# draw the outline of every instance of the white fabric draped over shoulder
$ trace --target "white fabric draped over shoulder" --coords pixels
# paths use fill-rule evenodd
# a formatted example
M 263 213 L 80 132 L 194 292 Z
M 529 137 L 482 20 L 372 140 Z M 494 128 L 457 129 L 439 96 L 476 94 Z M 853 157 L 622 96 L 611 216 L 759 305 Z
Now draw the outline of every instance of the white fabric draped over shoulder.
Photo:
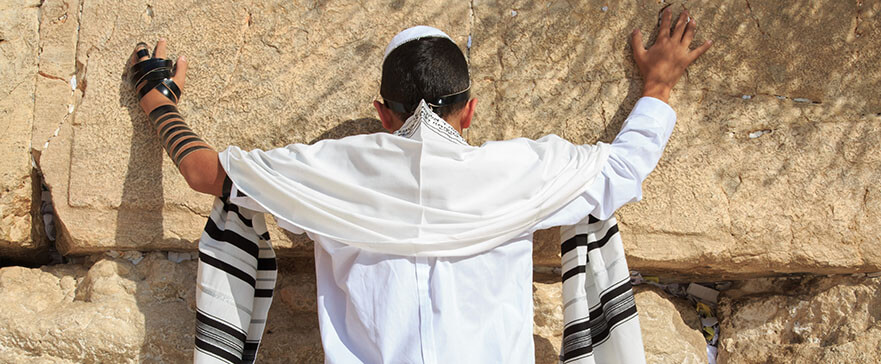
M 406 137 L 384 133 L 352 136 L 337 140 L 324 140 L 312 145 L 294 144 L 268 151 L 256 150 L 246 152 L 233 146 L 220 153 L 221 164 L 237 188 L 279 219 L 282 226 L 289 226 L 367 250 L 387 254 L 418 256 L 466 256 L 486 251 L 522 234 L 589 188 L 609 157 L 609 146 L 601 143 L 596 145 L 575 145 L 555 135 L 550 135 L 537 140 L 521 139 L 488 142 L 478 147 L 467 145 L 451 127 L 422 102 L 398 133 L 407 133 Z

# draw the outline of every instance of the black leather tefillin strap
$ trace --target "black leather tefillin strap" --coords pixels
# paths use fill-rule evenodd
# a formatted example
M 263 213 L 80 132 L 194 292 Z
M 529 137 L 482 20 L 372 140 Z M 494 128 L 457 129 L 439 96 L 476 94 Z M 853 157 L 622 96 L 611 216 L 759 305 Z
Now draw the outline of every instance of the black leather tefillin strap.
M 173 102 L 177 103 L 180 97 L 181 93 L 180 89 L 171 78 L 174 67 L 173 62 L 167 59 L 152 58 L 138 62 L 131 67 L 129 74 L 132 86 L 136 88 L 143 83 L 143 85 L 138 92 L 138 98 L 139 100 L 152 90 L 156 89 Z M 137 52 L 138 57 L 143 57 L 148 53 L 144 48 Z
M 183 120 L 176 106 L 168 104 L 156 108 L 150 112 L 149 117 L 157 131 L 164 147 L 172 161 L 178 166 L 185 157 L 191 153 L 201 149 L 211 149 L 202 139 L 197 136 Z
M 435 98 L 425 99 L 426 102 L 432 110 L 437 113 L 440 108 L 452 105 L 460 102 L 467 101 L 470 97 L 470 86 L 462 91 L 456 93 Z M 419 104 L 406 104 L 396 101 L 387 99 L 383 97 L 383 100 L 386 107 L 396 112 L 404 114 L 409 114 L 413 112 L 418 105 Z
M 164 148 L 176 166 L 180 166 L 181 161 L 188 155 L 198 150 L 212 148 L 196 135 L 184 121 L 176 106 L 181 96 L 181 90 L 171 78 L 175 68 L 172 60 L 156 58 L 150 58 L 133 64 L 129 71 L 129 80 L 136 89 L 141 86 L 137 93 L 139 100 L 152 90 L 156 90 L 174 103 L 157 107 L 149 113 L 148 117 L 154 124 Z M 150 55 L 146 49 L 139 49 L 136 53 L 139 59 Z M 145 48 L 146 44 L 141 43 Z

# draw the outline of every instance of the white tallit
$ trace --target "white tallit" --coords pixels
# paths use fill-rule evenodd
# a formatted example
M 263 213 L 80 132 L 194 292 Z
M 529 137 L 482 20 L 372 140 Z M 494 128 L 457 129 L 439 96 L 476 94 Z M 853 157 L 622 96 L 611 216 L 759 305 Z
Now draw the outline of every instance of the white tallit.
M 279 219 L 281 226 L 293 230 L 299 229 L 367 250 L 388 254 L 427 256 L 466 256 L 486 251 L 528 231 L 538 222 L 563 207 L 588 188 L 599 173 L 608 156 L 608 145 L 575 145 L 552 134 L 537 140 L 519 139 L 486 143 L 479 147 L 468 146 L 451 127 L 423 102 L 396 135 L 382 133 L 352 136 L 338 140 L 324 140 L 313 145 L 295 144 L 269 151 L 255 150 L 248 153 L 234 146 L 220 153 L 220 161 L 229 177 L 239 189 Z

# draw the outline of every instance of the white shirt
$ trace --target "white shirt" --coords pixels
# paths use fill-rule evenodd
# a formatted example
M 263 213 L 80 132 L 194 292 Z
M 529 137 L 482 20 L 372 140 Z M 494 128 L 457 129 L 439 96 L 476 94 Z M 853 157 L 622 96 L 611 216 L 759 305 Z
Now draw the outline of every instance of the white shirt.
M 319 322 L 326 363 L 533 363 L 532 232 L 549 227 L 576 224 L 591 214 L 604 220 L 623 204 L 641 199 L 641 184 L 658 162 L 675 124 L 676 114 L 667 104 L 657 99 L 645 97 L 639 100 L 611 145 L 611 155 L 593 185 L 572 202 L 518 237 L 486 252 L 468 257 L 408 257 L 376 253 L 349 246 L 315 234 L 308 235 L 315 241 L 315 255 Z

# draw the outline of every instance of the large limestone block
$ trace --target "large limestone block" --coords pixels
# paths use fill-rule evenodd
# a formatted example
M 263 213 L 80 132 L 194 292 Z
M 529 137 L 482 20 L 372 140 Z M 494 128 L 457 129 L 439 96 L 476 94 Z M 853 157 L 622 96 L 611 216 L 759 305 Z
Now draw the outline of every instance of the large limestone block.
M 34 229 L 32 222 L 34 197 L 37 192 L 32 185 L 32 170 L 29 151 L 33 116 L 33 101 L 39 51 L 39 1 L 1 1 L 0 6 L 0 88 L 0 158 L 0 257 L 12 257 L 18 260 L 33 260 L 45 247 L 45 243 L 38 239 L 32 239 Z
M 168 260 L 164 254 L 156 252 L 143 256 L 136 251 L 113 258 L 105 257 L 89 258 L 90 263 L 49 266 L 38 269 L 11 267 L 0 269 L 0 362 L 79 363 L 180 363 L 191 361 L 195 320 L 195 292 L 196 262 L 191 260 L 178 263 Z M 313 302 L 312 308 L 277 298 L 270 311 L 270 319 L 261 350 L 261 363 L 323 362 L 314 307 L 314 290 L 305 297 L 287 297 L 296 302 Z M 314 267 L 311 261 L 285 262 L 278 286 L 278 292 L 301 292 L 299 287 L 314 286 Z
M 680 93 L 673 102 L 684 105 L 679 109 L 681 119 L 657 170 L 644 185 L 645 201 L 622 208 L 620 221 L 632 267 L 648 271 L 662 272 L 667 271 L 755 275 L 809 271 L 828 273 L 881 270 L 881 235 L 878 166 L 881 161 L 881 117 L 860 115 L 833 105 L 804 104 L 768 96 L 755 97 L 749 100 L 708 92 Z
M 706 343 L 700 331 L 700 322 L 694 308 L 689 306 L 684 300 L 670 297 L 656 288 L 644 287 L 636 287 L 634 291 L 638 310 L 647 363 L 694 364 L 706 363 Z M 539 280 L 533 283 L 534 321 L 534 335 L 536 358 L 536 363 L 541 364 L 557 363 L 562 340 L 563 313 L 561 304 L 562 290 L 559 282 L 547 282 Z
M 755 363 L 876 363 L 881 355 L 881 282 L 878 278 L 835 278 L 789 279 L 764 279 L 767 283 L 753 284 L 734 298 L 723 298 L 720 305 L 721 335 L 718 360 L 719 364 L 732 363 L 744 364 Z
M 744 276 L 808 271 L 830 273 L 881 271 L 881 230 L 878 179 L 881 98 L 874 97 L 881 75 L 877 72 L 881 51 L 869 38 L 881 32 L 881 1 L 846 3 L 831 0 L 803 4 L 788 2 L 688 2 L 687 6 L 698 22 L 698 39 L 715 39 L 714 47 L 692 67 L 674 91 L 671 102 L 678 115 L 677 127 L 658 167 L 643 186 L 644 201 L 621 208 L 618 217 L 632 269 L 665 274 Z M 532 137 L 553 133 L 578 143 L 610 142 L 640 95 L 641 87 L 628 44 L 629 31 L 639 27 L 647 35 L 656 25 L 657 14 L 663 4 L 656 2 L 479 2 L 474 3 L 475 24 L 471 54 L 478 108 L 476 120 L 467 135 L 473 145 L 487 140 Z M 536 240 L 535 264 L 559 265 L 559 243 L 553 231 Z
M 637 287 L 635 291 L 635 297 L 639 311 L 639 319 L 648 363 L 693 364 L 702 364 L 707 362 L 706 342 L 700 331 L 700 320 L 694 307 L 685 300 L 671 297 L 659 289 L 652 287 Z
M 164 153 L 141 111 L 137 107 L 132 90 L 123 80 L 124 61 L 138 40 L 153 42 L 160 37 L 168 38 L 171 56 L 186 55 L 190 63 L 189 78 L 180 108 L 192 128 L 220 150 L 231 144 L 245 149 L 278 147 L 295 142 L 309 143 L 325 138 L 380 130 L 370 103 L 378 93 L 382 52 L 389 39 L 406 25 L 422 23 L 444 28 L 464 48 L 470 28 L 468 2 L 349 2 L 179 1 L 83 2 L 76 59 L 78 82 L 83 95 L 69 129 L 54 139 L 40 161 L 51 187 L 58 215 L 64 227 L 58 249 L 76 254 L 112 249 L 193 249 L 212 200 L 191 191 Z M 276 240 L 276 246 L 304 249 L 303 238 Z

